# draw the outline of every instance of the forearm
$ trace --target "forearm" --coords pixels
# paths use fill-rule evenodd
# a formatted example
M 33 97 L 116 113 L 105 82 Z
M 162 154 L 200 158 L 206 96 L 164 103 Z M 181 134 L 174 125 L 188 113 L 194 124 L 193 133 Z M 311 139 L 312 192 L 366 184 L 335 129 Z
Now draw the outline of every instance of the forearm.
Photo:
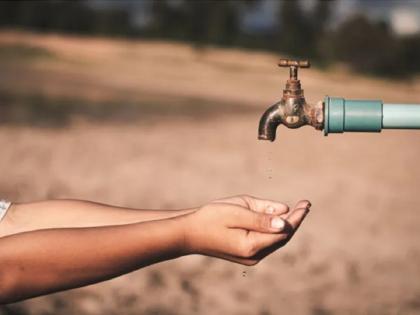
M 184 242 L 184 232 L 181 217 L 169 219 L 127 225 L 90 228 L 43 230 L 25 233 L 0 238 L 0 259 L 1 263 L 0 286 L 0 303 L 7 303 L 52 292 L 83 286 L 112 278 L 156 262 L 177 257 L 183 254 Z
M 128 224 L 174 217 L 191 212 L 195 209 L 175 210 L 141 210 L 111 206 L 87 201 L 69 200 L 53 200 L 12 205 L 7 215 L 0 224 L 0 237 L 12 234 L 43 229 L 56 228 L 70 228 L 117 225 Z

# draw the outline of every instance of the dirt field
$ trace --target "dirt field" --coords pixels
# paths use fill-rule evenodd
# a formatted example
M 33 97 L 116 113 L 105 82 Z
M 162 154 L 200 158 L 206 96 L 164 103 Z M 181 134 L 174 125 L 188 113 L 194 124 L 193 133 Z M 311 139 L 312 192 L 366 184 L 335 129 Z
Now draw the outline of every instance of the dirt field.
M 195 314 L 283 314 L 306 315 L 355 314 L 420 314 L 420 202 L 418 195 L 420 184 L 420 131 L 385 131 L 380 134 L 349 134 L 325 136 L 309 127 L 293 131 L 280 127 L 277 142 L 257 142 L 257 124 L 262 111 L 280 97 L 288 71 L 276 68 L 277 56 L 265 53 L 215 49 L 196 51 L 186 45 L 160 42 L 136 42 L 4 32 L 0 35 L 0 133 L 0 173 L 3 179 L 0 184 L 0 196 L 19 201 L 52 198 L 80 198 L 133 207 L 180 208 L 198 205 L 215 198 L 243 193 L 295 203 L 298 198 L 311 199 L 313 211 L 290 244 L 254 267 L 245 267 L 206 257 L 188 257 L 160 264 L 105 283 L 0 308 L 0 314 L 135 314 L 158 315 Z M 325 72 L 311 68 L 300 73 L 308 102 L 319 101 L 325 94 L 345 97 L 382 99 L 386 102 L 420 102 L 420 81 L 394 82 L 355 76 L 341 68 Z

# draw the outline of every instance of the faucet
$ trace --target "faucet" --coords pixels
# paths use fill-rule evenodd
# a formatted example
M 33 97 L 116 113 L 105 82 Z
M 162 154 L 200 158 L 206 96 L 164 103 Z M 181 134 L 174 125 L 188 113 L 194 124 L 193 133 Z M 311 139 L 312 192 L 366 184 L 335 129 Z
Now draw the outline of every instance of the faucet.
M 357 132 L 379 132 L 383 129 L 420 129 L 420 104 L 386 104 L 379 100 L 348 100 L 343 98 L 326 96 L 324 100 L 313 104 L 308 104 L 305 99 L 304 94 L 298 75 L 298 68 L 309 68 L 311 63 L 307 60 L 300 61 L 284 59 L 280 59 L 278 66 L 290 68 L 289 78 L 286 83 L 281 100 L 270 107 L 264 112 L 259 122 L 258 139 L 275 141 L 277 127 L 281 124 L 293 129 L 308 125 L 312 126 L 317 130 L 324 130 L 325 137 L 330 133 Z
M 279 124 L 282 124 L 289 128 L 298 128 L 305 125 L 310 125 L 322 131 L 323 123 L 323 107 L 322 103 L 311 105 L 307 103 L 304 96 L 304 92 L 298 79 L 298 68 L 309 68 L 311 63 L 307 60 L 299 61 L 284 59 L 279 60 L 278 67 L 290 67 L 290 76 L 286 83 L 281 100 L 268 108 L 262 116 L 259 125 L 258 139 L 263 140 L 267 140 L 274 141 L 276 136 L 276 130 Z

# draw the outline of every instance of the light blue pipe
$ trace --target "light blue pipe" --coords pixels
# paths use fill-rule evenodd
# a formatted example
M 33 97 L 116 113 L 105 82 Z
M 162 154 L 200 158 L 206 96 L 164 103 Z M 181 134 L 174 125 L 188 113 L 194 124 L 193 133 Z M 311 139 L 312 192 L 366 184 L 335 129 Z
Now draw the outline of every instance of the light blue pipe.
M 326 96 L 324 103 L 324 135 L 326 136 L 330 133 L 357 132 L 379 132 L 383 129 L 420 129 L 420 104 L 383 104 L 381 100 L 346 100 L 342 98 L 330 97 Z
M 383 128 L 388 129 L 420 129 L 420 104 L 383 104 Z

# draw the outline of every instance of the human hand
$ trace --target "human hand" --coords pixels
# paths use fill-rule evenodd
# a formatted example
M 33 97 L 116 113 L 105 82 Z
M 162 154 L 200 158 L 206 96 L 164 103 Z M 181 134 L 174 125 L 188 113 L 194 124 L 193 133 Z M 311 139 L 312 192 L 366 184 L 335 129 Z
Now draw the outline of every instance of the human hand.
M 185 248 L 187 253 L 196 253 L 221 258 L 246 265 L 255 265 L 263 258 L 284 245 L 289 241 L 304 219 L 308 212 L 311 205 L 309 201 L 300 200 L 291 212 L 286 204 L 269 200 L 264 200 L 245 195 L 217 200 L 201 207 L 196 211 L 183 217 L 184 222 Z

